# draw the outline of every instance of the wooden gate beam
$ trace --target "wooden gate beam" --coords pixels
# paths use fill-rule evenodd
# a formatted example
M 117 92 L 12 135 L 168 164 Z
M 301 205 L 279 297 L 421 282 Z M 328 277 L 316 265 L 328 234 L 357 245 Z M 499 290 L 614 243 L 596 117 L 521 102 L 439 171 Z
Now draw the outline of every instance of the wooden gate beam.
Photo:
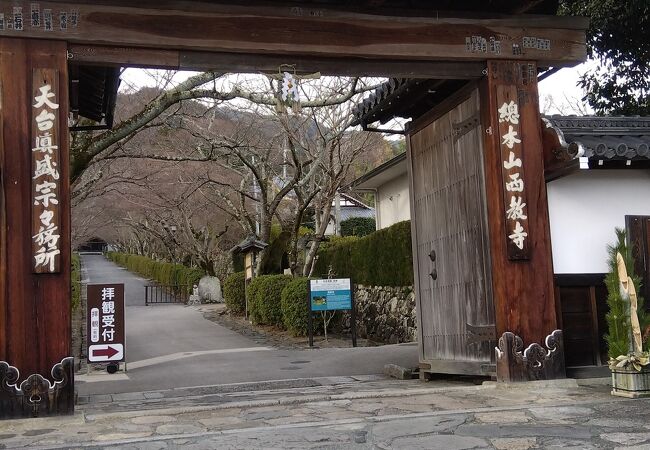
M 501 381 L 564 377 L 564 360 L 561 331 L 554 332 L 558 325 L 555 299 L 548 208 L 544 171 L 541 126 L 537 85 L 537 68 L 534 62 L 488 61 L 488 74 L 482 84 L 482 122 L 484 130 L 485 170 L 493 290 L 497 334 L 500 338 L 497 350 L 497 376 Z
M 0 36 L 40 38 L 62 40 L 75 44 L 113 45 L 178 50 L 190 50 L 248 54 L 251 65 L 256 66 L 256 55 L 274 55 L 290 61 L 292 56 L 310 56 L 413 61 L 484 61 L 488 59 L 534 60 L 541 66 L 569 66 L 586 60 L 585 33 L 587 20 L 583 18 L 524 15 L 495 18 L 386 16 L 320 8 L 241 6 L 179 1 L 159 7 L 126 7 L 115 1 L 81 3 L 57 1 L 36 3 L 39 9 L 33 14 L 30 8 L 34 2 L 19 1 L 0 6 L 0 13 L 4 14 L 5 26 L 0 28 Z M 22 4 L 20 20 L 16 21 L 14 8 Z M 31 16 L 38 17 L 37 25 L 32 25 Z
M 68 48 L 69 61 L 76 64 L 121 67 L 136 67 L 199 71 L 210 70 L 243 73 L 277 73 L 280 65 L 290 63 L 298 74 L 308 74 L 319 72 L 323 75 L 349 76 L 418 78 L 443 80 L 452 79 L 478 79 L 483 76 L 486 66 L 485 62 L 475 61 L 452 62 L 446 61 L 415 61 L 358 59 L 350 58 L 333 58 L 295 55 L 290 57 L 273 55 L 257 55 L 252 59 L 250 55 L 235 53 L 191 51 L 183 50 L 165 50 L 146 48 L 72 44 Z

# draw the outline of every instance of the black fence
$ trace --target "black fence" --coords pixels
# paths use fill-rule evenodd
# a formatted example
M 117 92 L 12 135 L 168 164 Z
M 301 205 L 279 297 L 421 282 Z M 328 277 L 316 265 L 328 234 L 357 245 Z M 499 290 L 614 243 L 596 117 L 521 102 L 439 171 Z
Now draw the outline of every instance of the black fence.
M 189 293 L 190 287 L 186 285 L 145 285 L 145 305 L 156 304 L 186 304 L 189 298 Z

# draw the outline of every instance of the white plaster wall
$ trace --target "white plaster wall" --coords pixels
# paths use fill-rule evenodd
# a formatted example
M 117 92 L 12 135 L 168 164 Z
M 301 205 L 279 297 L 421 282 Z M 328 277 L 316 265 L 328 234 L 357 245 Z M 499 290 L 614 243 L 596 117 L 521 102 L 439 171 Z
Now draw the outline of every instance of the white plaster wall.
M 650 170 L 581 170 L 576 173 L 553 181 L 547 184 L 554 269 L 555 274 L 576 273 L 603 273 L 608 272 L 606 246 L 615 240 L 614 227 L 625 228 L 625 215 L 650 215 Z
M 377 211 L 377 229 L 386 228 L 398 222 L 410 219 L 410 210 L 408 177 L 405 173 L 403 176 L 399 176 L 385 183 L 378 188 L 377 193 L 378 200 L 376 209 Z

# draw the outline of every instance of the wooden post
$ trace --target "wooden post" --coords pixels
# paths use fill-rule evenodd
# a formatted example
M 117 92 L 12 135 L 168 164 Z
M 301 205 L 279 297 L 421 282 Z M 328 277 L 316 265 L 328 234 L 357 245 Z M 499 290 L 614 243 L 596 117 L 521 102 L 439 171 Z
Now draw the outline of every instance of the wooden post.
M 503 381 L 516 381 L 530 379 L 564 377 L 564 367 L 560 332 L 551 335 L 557 328 L 548 208 L 544 172 L 541 129 L 537 84 L 537 68 L 535 62 L 503 61 L 488 61 L 487 77 L 483 80 L 481 108 L 485 147 L 485 171 L 494 298 L 497 336 L 501 336 L 497 350 L 497 377 Z M 552 362 L 542 358 L 543 348 L 538 348 L 543 343 L 551 349 Z
M 0 390 L 0 418 L 72 413 L 74 395 L 73 362 L 71 357 L 70 289 L 70 210 L 68 114 L 68 83 L 65 42 L 11 38 L 0 38 L 0 206 L 1 210 L 0 245 L 0 384 L 17 384 L 14 390 Z M 59 237 L 52 239 L 51 233 L 38 239 L 31 233 L 42 226 Z M 44 170 L 43 160 L 52 171 L 37 177 L 37 166 Z M 34 99 L 45 87 L 44 103 Z M 52 205 L 50 194 L 54 194 L 58 203 Z M 56 158 L 50 144 L 58 146 Z M 50 216 L 42 214 L 49 210 L 56 211 Z M 40 194 L 48 194 L 49 204 L 43 198 Z M 51 260 L 44 252 L 53 252 Z M 47 183 L 38 189 L 37 183 Z

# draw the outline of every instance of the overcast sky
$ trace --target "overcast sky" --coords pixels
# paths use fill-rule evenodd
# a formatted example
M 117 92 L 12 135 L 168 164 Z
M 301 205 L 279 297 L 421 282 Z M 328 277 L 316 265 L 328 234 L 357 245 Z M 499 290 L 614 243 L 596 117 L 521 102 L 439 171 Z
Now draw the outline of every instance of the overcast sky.
M 539 84 L 540 106 L 545 114 L 578 114 L 581 112 L 576 109 L 573 103 L 579 103 L 584 94 L 577 84 L 580 75 L 584 73 L 592 63 L 586 62 L 575 67 L 562 69 L 544 80 Z M 136 88 L 147 86 L 155 86 L 162 71 L 135 69 L 129 68 L 122 75 L 123 83 L 121 89 Z M 173 81 L 180 81 L 190 76 L 193 72 L 178 72 Z M 587 112 L 591 113 L 591 109 L 587 108 Z M 553 102 L 548 102 L 551 97 Z

